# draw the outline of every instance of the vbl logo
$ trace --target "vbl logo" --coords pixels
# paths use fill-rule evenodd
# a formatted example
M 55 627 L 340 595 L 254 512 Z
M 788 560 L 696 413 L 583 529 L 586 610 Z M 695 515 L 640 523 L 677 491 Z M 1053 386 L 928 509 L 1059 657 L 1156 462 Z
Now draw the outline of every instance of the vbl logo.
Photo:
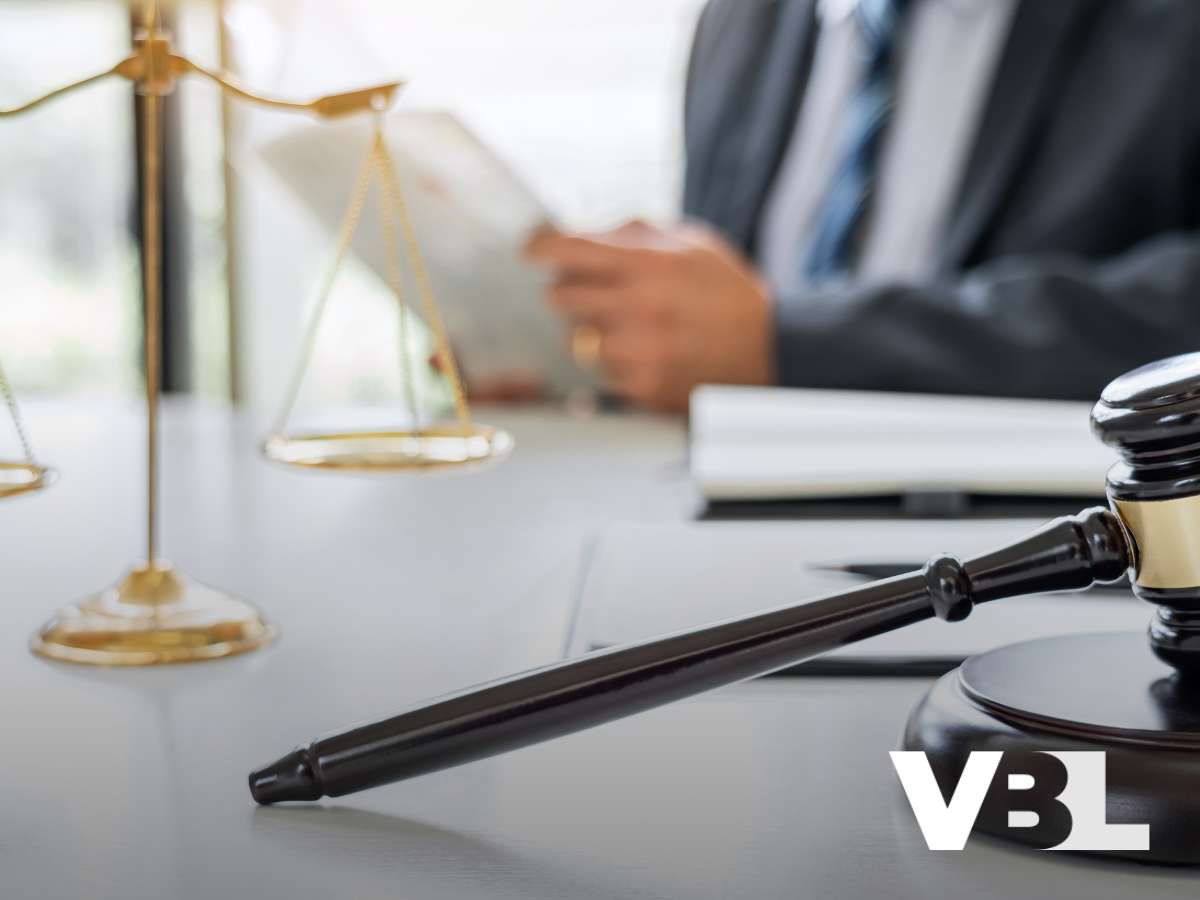
M 1030 829 L 1017 837 L 1044 849 L 1067 850 L 1149 850 L 1149 824 L 1109 824 L 1106 819 L 1106 761 L 1105 752 L 1061 752 L 1003 753 L 999 751 L 973 751 L 947 804 L 926 756 L 922 751 L 894 751 L 890 756 L 926 842 L 930 850 L 962 850 L 982 810 L 998 827 L 1016 831 Z

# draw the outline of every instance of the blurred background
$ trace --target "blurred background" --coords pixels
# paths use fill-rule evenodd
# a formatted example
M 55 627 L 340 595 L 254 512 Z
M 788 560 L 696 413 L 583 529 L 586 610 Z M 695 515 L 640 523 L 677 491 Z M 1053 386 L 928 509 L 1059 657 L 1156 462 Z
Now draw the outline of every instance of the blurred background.
M 632 216 L 666 220 L 676 215 L 682 166 L 680 108 L 687 49 L 702 0 L 608 0 L 603 4 L 564 3 L 559 0 L 355 0 L 333 4 L 319 0 L 197 0 L 166 5 L 164 17 L 182 51 L 207 66 L 227 68 L 252 90 L 297 99 L 397 78 L 411 81 L 397 108 L 442 108 L 457 113 L 521 172 L 565 225 L 601 228 Z M 137 251 L 136 115 L 128 83 L 113 80 L 0 124 L 0 268 L 5 290 L 0 312 L 0 359 L 21 395 L 87 398 L 133 395 L 140 390 L 141 297 Z M 164 366 L 166 388 L 270 409 L 283 389 L 316 284 L 330 261 L 332 242 L 306 217 L 257 157 L 262 145 L 305 119 L 225 102 L 211 85 L 185 80 L 166 106 Z M 13 106 L 62 83 L 106 68 L 128 51 L 139 12 L 120 0 L 0 0 L 0 106 Z M 351 400 L 369 400 L 378 387 L 378 361 L 356 344 L 387 294 L 367 270 L 353 266 L 344 274 L 354 299 L 331 311 L 322 391 Z

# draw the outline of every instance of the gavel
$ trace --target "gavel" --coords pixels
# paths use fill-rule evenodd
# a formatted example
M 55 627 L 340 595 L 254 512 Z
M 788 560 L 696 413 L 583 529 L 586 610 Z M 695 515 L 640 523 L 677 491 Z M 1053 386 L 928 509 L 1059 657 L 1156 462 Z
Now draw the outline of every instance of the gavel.
M 259 803 L 335 797 L 514 750 L 803 662 L 835 649 L 937 616 L 950 623 L 965 619 L 980 604 L 1031 593 L 1080 590 L 1130 574 L 1133 593 L 1158 607 L 1148 632 L 1152 652 L 1186 679 L 1200 675 L 1200 352 L 1159 361 L 1125 374 L 1108 385 L 1090 415 L 1093 432 L 1120 455 L 1106 479 L 1110 508 L 1098 507 L 1052 521 L 1019 542 L 965 561 L 937 554 L 921 570 L 804 602 L 567 660 L 451 694 L 387 719 L 311 742 L 250 776 L 250 791 Z

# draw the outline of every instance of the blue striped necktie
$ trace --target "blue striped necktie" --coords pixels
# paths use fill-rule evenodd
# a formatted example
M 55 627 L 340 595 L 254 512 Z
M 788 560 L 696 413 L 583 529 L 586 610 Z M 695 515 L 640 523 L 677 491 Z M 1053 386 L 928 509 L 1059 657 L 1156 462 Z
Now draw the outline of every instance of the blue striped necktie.
M 901 18 L 910 0 L 858 0 L 854 7 L 854 18 L 860 31 L 865 54 L 862 82 L 851 97 L 846 110 L 842 151 L 827 193 L 819 208 L 808 249 L 803 261 L 803 274 L 808 282 L 817 284 L 847 278 L 855 259 L 863 221 L 868 210 L 875 179 L 879 147 L 894 107 L 895 95 L 895 51 Z

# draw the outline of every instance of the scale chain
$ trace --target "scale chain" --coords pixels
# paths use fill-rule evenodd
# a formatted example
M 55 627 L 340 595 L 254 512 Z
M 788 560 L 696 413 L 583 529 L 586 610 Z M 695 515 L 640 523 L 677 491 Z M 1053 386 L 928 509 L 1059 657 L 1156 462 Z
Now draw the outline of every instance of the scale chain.
M 395 204 L 393 193 L 394 186 L 387 172 L 387 154 L 381 126 L 377 121 L 373 143 L 372 153 L 380 172 L 380 184 L 383 203 L 379 203 L 379 220 L 385 244 L 385 254 L 387 258 L 388 280 L 398 305 L 400 353 L 403 379 L 411 429 L 418 432 L 422 426 L 414 382 L 409 323 L 409 310 L 405 301 L 403 284 L 396 244 L 395 224 L 391 214 Z
M 455 359 L 451 351 L 439 310 L 433 296 L 432 285 L 391 157 L 387 151 L 380 132 L 379 138 L 380 149 L 381 182 L 384 186 L 384 193 L 393 207 L 400 226 L 422 307 L 435 340 L 437 354 L 443 373 L 450 383 L 459 427 L 466 433 L 470 431 L 471 419 L 465 392 Z
M 315 347 L 320 325 L 337 277 L 355 235 L 367 197 L 376 161 L 374 151 L 368 156 L 360 170 L 350 204 L 340 227 L 338 241 L 333 261 L 319 292 L 304 337 L 282 406 L 276 421 L 275 433 L 282 436 L 286 433 L 288 422 L 297 400 L 309 359 Z
M 274 433 L 284 435 L 297 400 L 307 366 L 315 347 L 320 325 L 337 277 L 359 226 L 373 176 L 378 168 L 381 196 L 380 221 L 388 258 L 388 280 L 399 305 L 401 351 L 406 397 L 414 429 L 419 428 L 420 411 L 417 403 L 408 335 L 408 308 L 404 301 L 402 278 L 399 271 L 394 225 L 398 222 L 420 300 L 434 338 L 438 360 L 451 388 L 458 425 L 465 433 L 470 430 L 471 420 L 465 392 L 433 294 L 431 281 L 420 250 L 395 169 L 381 131 L 377 128 L 370 152 L 360 171 L 349 206 L 340 227 L 334 260 L 321 286 L 275 426 Z
M 36 464 L 31 443 L 29 439 L 15 394 L 6 376 L 2 366 L 0 366 L 0 395 L 2 395 L 14 427 L 26 463 L 32 466 Z

